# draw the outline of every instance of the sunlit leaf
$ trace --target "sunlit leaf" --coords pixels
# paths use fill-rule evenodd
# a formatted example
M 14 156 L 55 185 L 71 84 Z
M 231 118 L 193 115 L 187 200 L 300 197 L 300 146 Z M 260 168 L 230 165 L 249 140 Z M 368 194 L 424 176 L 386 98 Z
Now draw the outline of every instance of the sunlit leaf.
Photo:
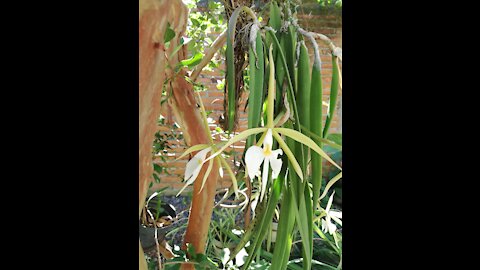
M 342 170 L 342 168 L 338 165 L 320 148 L 315 142 L 305 135 L 297 131 L 292 129 L 282 128 L 274 128 L 274 132 L 278 132 L 295 140 L 306 145 L 339 169 Z
M 301 168 L 296 159 L 294 155 L 283 139 L 281 137 L 275 130 L 272 130 L 272 134 L 275 138 L 287 156 L 291 163 L 294 168 L 295 171 L 303 182 L 303 174 Z
M 319 200 L 323 199 L 327 194 L 328 191 L 332 185 L 336 183 L 336 182 L 342 178 L 342 172 L 341 172 L 338 174 L 328 182 L 323 193 L 322 194 L 319 198 Z
M 186 66 L 190 68 L 199 64 L 201 61 L 204 55 L 201 53 L 196 53 L 194 56 L 188 59 L 180 61 L 180 63 L 182 66 Z

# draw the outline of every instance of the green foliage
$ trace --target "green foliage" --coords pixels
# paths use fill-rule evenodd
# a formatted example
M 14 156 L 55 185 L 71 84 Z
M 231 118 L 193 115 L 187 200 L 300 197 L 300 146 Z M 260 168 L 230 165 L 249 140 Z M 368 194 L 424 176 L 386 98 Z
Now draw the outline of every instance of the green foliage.
M 160 183 L 161 180 L 160 175 L 164 174 L 169 175 L 170 173 L 166 164 L 167 160 L 165 156 L 171 148 L 168 143 L 169 140 L 178 140 L 183 138 L 183 135 L 176 130 L 179 129 L 175 126 L 170 127 L 170 132 L 164 133 L 166 132 L 156 131 L 154 139 L 152 149 L 152 153 L 153 157 L 161 160 L 161 162 L 153 164 L 154 171 L 153 174 L 154 181 L 150 183 L 149 188 L 151 188 L 154 183 Z M 161 115 L 156 123 L 160 126 L 165 126 L 165 118 Z
M 218 264 L 215 263 L 204 254 L 200 253 L 196 253 L 194 246 L 187 242 L 187 252 L 180 249 L 173 250 L 175 257 L 166 261 L 164 264 L 165 265 L 164 270 L 179 270 L 182 263 L 189 263 L 193 264 L 196 270 L 214 270 L 218 269 Z
M 201 61 L 203 57 L 203 54 L 201 53 L 196 53 L 195 55 L 188 59 L 187 59 L 180 61 L 180 63 L 182 66 L 186 66 L 190 68 L 191 68 L 199 64 Z
M 214 43 L 212 39 L 213 35 L 219 34 L 226 29 L 226 24 L 224 12 L 224 8 L 222 4 L 211 0 L 207 1 L 193 0 L 185 0 L 184 2 L 190 10 L 189 18 L 186 35 L 193 40 L 188 43 L 188 51 L 193 57 L 204 52 L 206 48 L 210 47 Z M 205 70 L 211 70 L 218 67 L 220 62 L 224 59 L 217 59 L 213 58 L 205 68 Z M 222 48 L 218 55 L 223 55 L 224 49 Z M 201 2 L 207 2 L 207 5 L 200 5 Z
M 341 9 L 342 7 L 342 0 L 317 0 L 317 1 L 320 5 L 320 6 L 328 8 L 336 8 Z
M 168 44 L 176 35 L 173 29 L 171 28 L 170 23 L 168 23 L 166 31 L 164 35 L 164 42 L 166 45 L 167 48 L 168 46 Z

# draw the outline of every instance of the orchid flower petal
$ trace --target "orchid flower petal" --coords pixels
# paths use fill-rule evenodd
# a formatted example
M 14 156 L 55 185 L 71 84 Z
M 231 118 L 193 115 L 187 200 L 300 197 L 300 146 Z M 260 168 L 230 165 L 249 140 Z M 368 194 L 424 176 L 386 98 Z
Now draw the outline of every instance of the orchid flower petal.
M 191 185 L 196 179 L 200 171 L 205 160 L 207 153 L 212 150 L 211 149 L 210 147 L 207 148 L 200 151 L 189 161 L 188 162 L 185 169 L 185 175 L 184 179 L 186 180 L 186 183 L 178 193 L 177 196 L 189 185 Z
M 281 170 L 282 165 L 282 161 L 280 158 L 276 158 L 283 153 L 282 149 L 272 150 L 272 156 L 269 158 L 270 164 L 272 168 L 272 179 L 276 179 L 278 176 Z
M 338 224 L 341 226 L 342 226 L 342 221 L 338 218 L 332 215 L 331 218 L 333 220 Z
M 220 163 L 219 166 L 219 174 L 221 178 L 223 178 L 224 174 L 222 165 Z
M 266 133 L 264 138 L 263 143 L 264 148 L 269 147 L 271 150 L 272 144 L 273 146 L 273 141 L 272 130 L 270 129 L 268 129 Z
M 321 221 L 321 225 L 322 231 L 326 232 L 326 222 L 323 218 Z
M 325 210 L 327 213 L 327 215 L 329 215 L 328 212 L 329 213 L 331 206 L 333 202 L 333 199 L 335 192 L 334 190 L 331 196 L 330 196 Z
M 205 160 L 206 156 L 206 154 L 212 149 L 209 147 L 200 151 L 187 163 L 185 171 L 185 180 L 190 180 L 188 179 L 193 178 L 193 182 L 196 179 Z
M 329 213 L 332 218 L 334 217 L 337 218 L 342 219 L 342 212 L 334 210 L 331 210 Z
M 268 180 L 269 164 L 269 158 L 267 157 L 266 156 L 265 161 L 263 166 L 262 181 L 262 185 L 260 197 L 260 202 L 262 201 L 264 196 Z
M 328 228 L 328 232 L 332 235 L 334 234 L 337 228 L 336 225 L 330 222 L 329 224 L 327 221 Z
M 254 178 L 260 167 L 264 159 L 263 149 L 260 147 L 254 145 L 247 149 L 245 156 L 245 161 L 248 173 L 250 179 L 254 179 Z

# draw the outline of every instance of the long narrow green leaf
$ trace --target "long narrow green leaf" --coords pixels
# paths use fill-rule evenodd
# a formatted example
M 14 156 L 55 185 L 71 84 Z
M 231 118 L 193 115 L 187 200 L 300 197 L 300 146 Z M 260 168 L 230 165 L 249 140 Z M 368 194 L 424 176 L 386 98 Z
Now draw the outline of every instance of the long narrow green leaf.
M 312 252 L 311 249 L 310 232 L 308 224 L 311 220 L 309 221 L 309 217 L 306 210 L 305 199 L 303 196 L 303 191 L 300 198 L 297 197 L 296 194 L 298 191 L 293 191 L 293 195 L 294 197 L 293 201 L 294 205 L 294 213 L 300 234 L 301 235 L 302 247 L 304 251 L 303 255 L 305 264 L 304 265 L 304 269 L 311 269 L 311 256 Z M 296 203 L 299 201 L 300 205 Z
M 323 239 L 338 253 L 340 254 L 341 252 L 335 244 L 327 237 L 326 236 L 318 227 L 318 226 L 314 224 L 313 226 L 313 230 Z
M 268 21 L 269 26 L 273 28 L 274 30 L 278 32 L 280 30 L 281 26 L 281 19 L 280 10 L 276 2 L 274 1 L 270 1 L 270 6 L 269 23 Z
M 308 51 L 303 40 L 299 44 L 300 53 L 299 54 L 297 74 L 297 98 L 296 102 L 299 109 L 299 116 L 300 122 L 308 126 L 309 126 L 310 112 L 310 65 Z M 303 145 L 298 141 L 295 146 L 296 156 L 300 158 L 298 159 L 304 175 L 308 175 L 307 170 L 308 151 L 308 147 Z M 304 198 L 304 192 L 309 191 L 305 182 L 298 182 L 297 198 Z M 304 199 L 300 199 L 299 204 L 305 204 Z M 306 250 L 303 246 L 303 252 L 306 253 Z M 305 254 L 303 256 L 309 256 L 311 255 Z M 307 200 L 311 200 L 309 196 Z M 309 213 L 311 217 L 313 213 Z
M 261 117 L 261 112 L 263 103 L 264 89 L 264 51 L 262 39 L 260 34 L 258 32 L 256 39 L 256 59 L 255 56 L 254 49 L 251 47 L 249 50 L 250 78 L 250 82 L 249 86 L 250 90 L 248 104 L 248 128 L 254 128 L 259 126 Z M 245 149 L 248 149 L 253 143 L 253 137 L 248 137 Z
M 229 261 L 231 261 L 251 239 L 255 232 L 258 228 L 260 221 L 260 219 L 256 218 L 251 221 L 246 229 L 244 234 L 240 241 L 235 248 L 233 252 L 230 253 L 230 256 Z M 255 215 L 256 217 L 263 216 L 264 211 L 266 210 L 263 203 L 258 203 L 255 209 Z M 254 254 L 249 254 L 252 255 Z
M 285 191 L 283 197 L 280 207 L 280 214 L 278 227 L 277 232 L 277 237 L 274 249 L 273 256 L 276 259 L 272 261 L 271 269 L 275 269 L 282 270 L 286 269 L 287 264 L 290 252 L 292 242 L 291 235 L 293 227 L 295 220 L 295 215 L 290 214 L 294 211 L 293 207 L 292 196 L 292 192 L 288 186 L 287 187 L 283 186 Z M 289 178 L 294 174 L 289 174 L 288 176 Z
M 275 68 L 273 56 L 273 47 L 272 45 L 269 49 L 269 80 L 268 84 L 267 109 L 267 127 L 269 128 L 273 128 L 274 126 L 274 109 L 275 87 Z
M 340 150 L 342 150 L 342 145 L 338 144 L 331 140 L 324 138 L 320 137 L 312 132 L 304 126 L 302 124 L 302 132 L 306 133 L 308 135 L 315 141 L 317 141 L 328 145 L 335 149 Z
M 261 248 L 261 244 L 266 235 L 268 227 L 272 222 L 273 215 L 277 204 L 280 197 L 282 183 L 284 179 L 280 177 L 274 181 L 272 188 L 272 196 L 268 199 L 267 207 L 265 212 L 262 216 L 258 216 L 255 218 L 261 220 L 258 226 L 255 231 L 254 235 L 254 239 L 249 252 L 251 254 L 256 254 Z M 246 261 L 244 267 L 248 267 L 252 261 L 253 256 L 249 256 Z
M 329 113 L 328 113 L 323 132 L 323 137 L 326 138 L 328 134 L 328 131 L 330 127 L 332 120 L 334 116 L 335 109 L 337 102 L 339 83 L 339 70 L 337 62 L 337 57 L 333 55 L 332 56 L 332 77 L 330 94 Z
M 282 128 L 274 128 L 272 133 L 274 134 L 278 132 L 293 139 L 306 145 L 316 152 L 328 161 L 339 169 L 342 170 L 342 168 L 333 161 L 316 143 L 311 139 L 305 135 L 297 131 L 292 129 Z
M 272 134 L 273 136 L 277 141 L 287 156 L 293 167 L 295 171 L 302 181 L 304 180 L 302 170 L 290 148 L 289 147 L 277 132 L 274 130 L 278 129 L 276 128 L 272 130 Z
M 313 217 L 314 213 L 313 212 L 311 194 L 309 186 L 305 182 L 303 198 L 303 201 L 304 205 L 300 205 L 300 207 L 304 207 L 307 215 L 307 223 L 308 231 L 307 229 L 308 235 L 308 242 L 310 245 L 310 254 L 308 254 L 309 258 L 313 258 Z
M 269 16 L 268 25 L 276 31 L 278 37 L 280 33 L 279 31 L 281 27 L 281 19 L 280 10 L 276 2 L 274 1 L 270 1 L 269 8 Z M 268 49 L 272 43 L 271 37 L 266 36 L 266 43 Z M 273 50 L 274 56 L 278 55 L 277 54 L 276 48 Z
M 324 191 L 320 197 L 319 196 L 319 200 L 323 199 L 327 194 L 331 186 L 336 183 L 336 182 L 342 178 L 342 172 L 341 172 L 338 174 L 329 181 L 326 186 Z
M 277 89 L 276 88 L 275 107 L 275 113 L 278 114 L 281 110 L 283 106 L 283 101 L 282 103 L 283 95 L 283 87 L 285 79 L 285 73 L 286 73 L 284 65 L 283 65 L 281 56 L 277 47 L 278 46 L 274 46 L 275 52 L 276 52 L 275 57 L 275 70 Z M 285 41 L 285 35 L 277 32 L 277 35 L 280 34 L 279 41 L 280 50 L 284 51 Z M 269 36 L 266 36 L 271 39 L 273 39 Z
M 299 117 L 301 122 L 309 130 L 310 122 L 310 99 L 311 85 L 310 64 L 308 51 L 306 46 L 302 40 L 300 47 L 300 53 L 298 63 L 298 74 L 297 105 L 299 109 Z
M 295 129 L 301 131 L 299 118 L 297 106 L 295 102 L 296 98 L 295 99 L 294 87 L 292 81 L 292 79 L 289 72 L 285 72 L 288 84 L 288 90 L 289 103 L 292 105 L 293 109 L 293 113 L 295 121 L 294 124 Z M 285 70 L 288 70 L 288 67 L 284 53 L 275 34 L 272 30 L 268 30 L 267 32 L 269 33 L 278 49 L 278 53 L 280 56 L 281 61 Z
M 319 137 L 323 137 L 322 130 L 322 121 L 323 111 L 322 100 L 323 94 L 321 74 L 321 62 L 319 49 L 315 39 L 310 39 L 311 42 L 314 49 L 314 60 L 312 68 L 311 82 L 310 103 L 311 104 L 310 125 L 309 129 L 315 136 L 315 137 L 309 134 L 315 142 L 322 146 L 320 141 L 315 139 Z M 312 197 L 314 204 L 313 208 L 316 209 L 318 205 L 317 201 L 319 196 L 322 184 L 322 177 L 323 165 L 321 156 L 314 152 L 311 152 L 312 183 L 313 190 L 312 191 Z
M 292 85 L 295 93 L 297 93 L 297 86 L 295 72 L 296 47 L 296 37 L 297 39 L 296 31 L 294 31 L 293 25 L 289 25 L 288 30 L 286 36 L 285 51 L 284 51 L 286 59 L 287 67 L 289 75 L 292 81 Z

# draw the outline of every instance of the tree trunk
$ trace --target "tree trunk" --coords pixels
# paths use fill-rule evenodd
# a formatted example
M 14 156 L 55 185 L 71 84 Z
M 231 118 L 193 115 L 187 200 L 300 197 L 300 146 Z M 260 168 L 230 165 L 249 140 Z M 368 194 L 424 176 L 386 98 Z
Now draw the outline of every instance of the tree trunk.
M 168 21 L 176 33 L 183 32 L 186 26 L 186 21 L 188 14 L 188 10 L 181 0 L 139 0 L 139 206 L 139 219 L 144 204 L 148 186 L 151 180 L 153 171 L 152 158 L 152 146 L 155 132 L 160 111 L 160 101 L 162 93 L 163 82 L 165 78 L 166 59 L 165 55 L 169 55 L 178 42 L 178 38 L 174 41 L 172 40 L 169 50 L 165 53 L 164 42 L 164 35 Z M 139 269 L 147 269 L 146 263 L 141 245 L 139 245 Z
M 216 185 L 219 174 L 219 168 L 217 162 L 215 162 L 211 171 L 202 190 L 200 191 L 203 178 L 207 168 L 208 163 L 204 165 L 194 183 L 192 201 L 188 223 L 184 241 L 183 250 L 188 242 L 195 247 L 196 253 L 204 253 L 211 217 L 213 210 Z M 177 74 L 172 82 L 172 97 L 168 99 L 169 105 L 171 106 L 177 122 L 181 127 L 185 141 L 188 146 L 192 146 L 198 144 L 209 144 L 209 134 L 203 123 L 202 117 L 195 99 L 193 85 L 189 83 L 185 80 L 185 71 L 181 70 Z M 174 67 L 178 62 L 186 58 L 186 47 L 184 47 L 178 53 L 177 57 L 170 59 L 170 66 Z M 181 269 L 194 269 L 193 264 L 184 264 Z M 166 73 L 173 75 L 171 69 Z
M 152 145 L 159 115 L 161 109 L 160 105 L 163 83 L 166 77 L 176 76 L 171 81 L 172 96 L 168 101 L 174 113 L 176 120 L 182 128 L 186 144 L 190 146 L 203 143 L 209 143 L 208 133 L 204 126 L 194 95 L 193 86 L 184 79 L 185 71 L 181 71 L 175 76 L 171 68 L 166 69 L 167 65 L 174 67 L 178 62 L 186 58 L 186 47 L 182 48 L 177 55 L 171 56 L 172 51 L 179 43 L 180 38 L 185 31 L 187 22 L 188 10 L 181 0 L 140 0 L 139 48 L 140 60 L 139 85 L 140 103 L 139 112 L 140 118 L 139 141 L 139 217 L 144 204 L 145 198 L 153 171 L 152 160 Z M 194 246 L 197 253 L 204 253 L 210 221 L 213 209 L 216 184 L 218 176 L 218 164 L 215 163 L 202 191 L 200 192 L 201 185 L 207 165 L 203 167 L 194 185 L 192 204 L 184 243 L 190 243 Z M 176 34 L 170 42 L 169 48 L 165 51 L 163 39 L 168 21 Z M 141 245 L 139 251 L 140 258 L 139 269 L 147 269 Z M 181 269 L 194 269 L 192 265 L 184 264 Z

